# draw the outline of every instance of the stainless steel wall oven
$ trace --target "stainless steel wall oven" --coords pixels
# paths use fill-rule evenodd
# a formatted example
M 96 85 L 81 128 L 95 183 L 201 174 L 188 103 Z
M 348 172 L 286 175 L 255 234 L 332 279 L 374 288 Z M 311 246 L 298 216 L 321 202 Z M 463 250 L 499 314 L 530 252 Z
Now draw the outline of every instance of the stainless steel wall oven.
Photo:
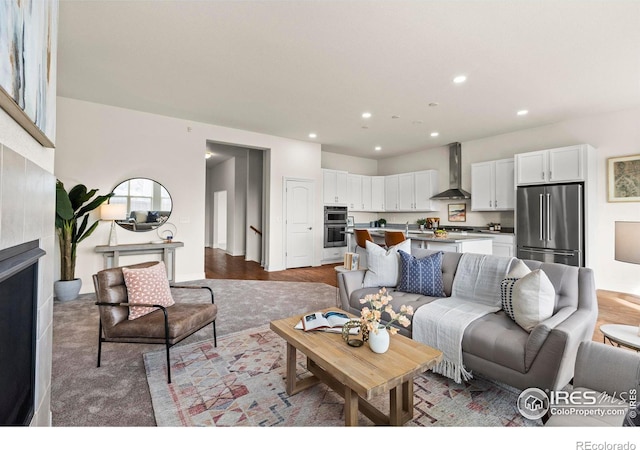
M 346 233 L 347 223 L 347 207 L 328 206 L 324 206 L 324 248 L 335 247 L 342 247 L 347 246 L 347 237 Z

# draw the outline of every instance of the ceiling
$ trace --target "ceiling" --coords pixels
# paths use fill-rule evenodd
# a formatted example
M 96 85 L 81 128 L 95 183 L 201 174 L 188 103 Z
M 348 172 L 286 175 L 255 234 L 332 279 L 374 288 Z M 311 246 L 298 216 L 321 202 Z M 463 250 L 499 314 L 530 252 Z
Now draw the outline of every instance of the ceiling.
M 640 106 L 640 1 L 521 0 L 517 1 L 329 1 L 309 0 L 287 1 L 192 1 L 188 0 L 140 1 L 60 0 L 58 59 L 58 95 L 66 97 L 295 139 L 319 142 L 326 151 L 378 159 L 533 127 L 587 115 Z M 467 82 L 455 85 L 452 78 L 463 73 Z M 526 116 L 515 115 L 521 108 L 530 111 Z M 361 117 L 363 111 L 373 114 L 368 120 Z

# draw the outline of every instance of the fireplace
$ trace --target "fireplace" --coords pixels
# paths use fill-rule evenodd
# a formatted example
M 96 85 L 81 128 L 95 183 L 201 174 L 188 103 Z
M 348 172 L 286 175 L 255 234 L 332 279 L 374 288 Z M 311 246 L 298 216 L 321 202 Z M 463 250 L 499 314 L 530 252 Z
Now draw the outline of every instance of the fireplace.
M 34 414 L 35 405 L 36 359 L 38 288 L 38 259 L 45 254 L 37 240 L 0 250 L 0 384 L 2 391 L 0 398 L 0 425 L 29 425 Z

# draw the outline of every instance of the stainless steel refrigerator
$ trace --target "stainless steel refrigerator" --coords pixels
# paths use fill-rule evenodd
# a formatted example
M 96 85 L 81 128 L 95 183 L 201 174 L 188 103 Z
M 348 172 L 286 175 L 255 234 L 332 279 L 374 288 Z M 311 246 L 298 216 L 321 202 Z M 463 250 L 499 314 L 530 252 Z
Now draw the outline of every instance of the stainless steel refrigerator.
M 581 183 L 574 184 L 526 186 L 517 188 L 516 213 L 516 231 L 517 253 L 518 258 L 560 263 L 580 267 L 584 267 L 584 220 L 583 187 Z

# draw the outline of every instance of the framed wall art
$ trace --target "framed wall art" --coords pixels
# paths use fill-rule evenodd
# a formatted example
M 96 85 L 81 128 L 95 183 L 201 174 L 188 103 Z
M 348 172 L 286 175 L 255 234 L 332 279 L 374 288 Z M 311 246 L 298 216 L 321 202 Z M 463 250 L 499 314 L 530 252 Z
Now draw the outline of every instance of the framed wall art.
M 640 154 L 627 156 L 608 158 L 607 163 L 608 191 L 608 202 L 640 202 Z
M 448 218 L 449 222 L 466 222 L 466 203 L 460 204 L 448 204 Z
M 4 1 L 0 2 L 0 85 L 0 106 L 37 141 L 45 147 L 54 147 L 56 124 L 56 83 L 57 61 L 58 0 L 24 0 L 20 1 Z

